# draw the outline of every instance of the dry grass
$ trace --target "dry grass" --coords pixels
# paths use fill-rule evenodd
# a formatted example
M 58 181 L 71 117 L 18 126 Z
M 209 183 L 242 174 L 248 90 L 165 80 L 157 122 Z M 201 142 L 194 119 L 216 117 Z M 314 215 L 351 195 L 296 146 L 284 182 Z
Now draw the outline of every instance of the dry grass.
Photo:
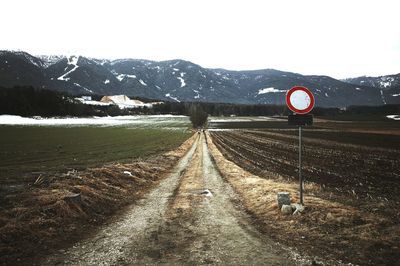
M 6 208 L 0 209 L 0 264 L 12 264 L 16 262 L 20 264 L 31 263 L 31 256 L 39 257 L 48 253 L 52 250 L 65 246 L 82 237 L 95 225 L 105 221 L 108 216 L 124 206 L 132 203 L 157 184 L 159 180 L 165 177 L 183 155 L 189 150 L 196 136 L 192 136 L 177 149 L 144 161 L 139 161 L 127 164 L 110 164 L 105 166 L 67 174 L 60 174 L 46 178 L 49 182 L 37 186 L 33 186 L 21 193 L 11 193 L 5 197 L 7 203 Z M 79 193 L 81 199 L 71 199 L 67 197 Z M 132 175 L 128 175 L 123 171 L 129 171 Z
M 286 191 L 290 193 L 293 202 L 298 202 L 298 183 L 290 182 L 276 176 L 272 179 L 264 179 L 247 172 L 232 162 L 226 159 L 212 142 L 212 140 L 208 135 L 210 151 L 221 173 L 232 186 L 240 197 L 245 208 L 258 222 L 262 230 L 271 237 L 291 247 L 298 247 L 303 254 L 321 257 L 330 263 L 336 263 L 340 260 L 365 265 L 371 264 L 386 265 L 392 265 L 398 262 L 400 251 L 400 225 L 391 223 L 386 218 L 375 213 L 362 211 L 353 207 L 339 203 L 329 199 L 319 197 L 321 190 L 318 184 L 306 183 L 305 188 L 305 200 L 306 210 L 302 215 L 283 215 L 278 208 L 276 196 L 278 192 Z

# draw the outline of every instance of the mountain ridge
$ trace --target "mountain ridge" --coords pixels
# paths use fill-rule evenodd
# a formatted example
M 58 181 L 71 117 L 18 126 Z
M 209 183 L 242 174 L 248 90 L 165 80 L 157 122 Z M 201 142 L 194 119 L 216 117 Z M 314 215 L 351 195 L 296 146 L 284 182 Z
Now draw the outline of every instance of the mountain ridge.
M 305 75 L 268 68 L 259 70 L 229 70 L 221 68 L 204 68 L 197 64 L 181 59 L 176 59 L 161 61 L 128 58 L 111 60 L 107 59 L 100 59 L 71 55 L 67 56 L 61 55 L 51 56 L 43 55 L 36 57 L 22 51 L 0 51 L 0 84 L 4 87 L 10 87 L 18 85 L 31 85 L 36 87 L 64 91 L 74 94 L 97 94 L 104 95 L 121 94 L 167 101 L 192 101 L 249 104 L 284 104 L 284 97 L 287 90 L 296 85 L 306 86 L 312 90 L 316 98 L 316 105 L 324 107 L 345 107 L 351 105 L 379 105 L 393 103 L 400 103 L 400 86 L 397 86 L 400 79 L 400 74 L 386 78 L 392 82 L 383 88 L 378 86 L 378 82 L 371 82 L 363 81 L 357 78 L 338 80 L 328 76 L 312 75 Z

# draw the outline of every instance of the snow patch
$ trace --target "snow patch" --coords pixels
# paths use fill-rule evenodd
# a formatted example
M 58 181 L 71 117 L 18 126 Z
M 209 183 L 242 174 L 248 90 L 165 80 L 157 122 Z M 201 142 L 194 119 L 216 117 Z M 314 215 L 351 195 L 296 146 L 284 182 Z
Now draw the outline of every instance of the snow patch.
M 43 66 L 39 60 L 40 64 L 39 63 L 35 61 L 33 57 L 24 52 L 17 52 L 16 54 L 20 55 L 24 57 L 26 59 L 31 63 L 36 66 L 40 68 L 44 67 Z
M 195 90 L 193 90 L 197 95 L 194 96 L 194 99 L 199 99 L 200 97 L 199 91 Z
M 361 88 L 357 88 L 359 87 L 355 88 L 357 91 L 361 91 Z
M 325 92 L 325 96 L 328 97 L 330 96 Z
M 394 119 L 392 120 L 400 121 L 400 115 L 387 115 L 386 117 L 389 119 Z
M 181 88 L 185 86 L 186 86 L 185 80 L 181 77 L 177 77 L 178 81 L 179 79 L 181 83 Z
M 392 94 L 393 97 L 396 97 L 400 96 L 400 94 Z
M 286 90 L 280 90 L 274 88 L 274 87 L 271 87 L 267 88 L 259 89 L 258 94 L 259 95 L 269 93 L 273 93 L 286 92 Z
M 171 96 L 170 92 L 169 94 L 168 92 L 166 95 L 165 93 L 165 97 L 167 97 L 174 100 L 178 102 L 181 102 L 175 97 Z
M 109 84 L 110 82 L 110 80 L 106 79 L 104 82 L 104 84 Z
M 390 87 L 392 83 L 394 80 L 394 78 L 390 77 L 382 77 L 380 83 L 380 87 L 383 88 L 381 87 L 385 88 Z
M 74 85 L 75 85 L 82 88 L 88 92 L 93 93 L 93 91 L 77 83 L 74 83 Z
M 383 90 L 380 90 L 381 97 L 382 101 L 385 105 L 387 104 L 383 93 Z
M 142 85 L 147 86 L 147 84 L 141 79 L 139 79 L 139 81 Z
M 137 78 L 136 75 L 123 74 L 119 74 L 116 78 L 121 82 L 124 78 L 131 78 L 135 79 Z
M 64 81 L 69 81 L 70 78 L 67 78 L 65 77 L 73 72 L 79 67 L 77 63 L 78 63 L 78 61 L 79 57 L 75 56 L 71 56 L 67 58 L 68 62 L 68 65 L 73 65 L 74 67 L 69 71 L 56 79 Z

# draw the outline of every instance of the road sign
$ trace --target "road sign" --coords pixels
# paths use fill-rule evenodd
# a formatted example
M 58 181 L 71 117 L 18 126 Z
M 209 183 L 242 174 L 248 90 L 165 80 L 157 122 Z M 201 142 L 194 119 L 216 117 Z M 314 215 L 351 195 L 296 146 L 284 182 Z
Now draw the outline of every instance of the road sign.
M 314 108 L 315 101 L 314 97 L 310 90 L 305 87 L 301 86 L 295 86 L 288 91 L 286 95 L 286 103 L 289 109 L 295 113 L 295 114 L 288 116 L 288 125 L 297 125 L 299 128 L 299 166 L 298 164 L 299 181 L 300 185 L 299 190 L 300 204 L 303 205 L 304 203 L 303 199 L 304 179 L 302 175 L 302 126 L 312 125 L 313 121 L 313 117 L 311 114 L 307 114 Z
M 289 109 L 295 113 L 300 114 L 306 114 L 310 112 L 313 108 L 315 103 L 315 100 L 313 95 L 310 90 L 305 87 L 301 86 L 295 86 L 288 91 L 286 95 L 286 103 Z
M 313 123 L 313 115 L 311 114 L 296 114 L 292 115 L 289 115 L 288 118 L 288 123 L 289 125 L 304 126 L 311 126 Z

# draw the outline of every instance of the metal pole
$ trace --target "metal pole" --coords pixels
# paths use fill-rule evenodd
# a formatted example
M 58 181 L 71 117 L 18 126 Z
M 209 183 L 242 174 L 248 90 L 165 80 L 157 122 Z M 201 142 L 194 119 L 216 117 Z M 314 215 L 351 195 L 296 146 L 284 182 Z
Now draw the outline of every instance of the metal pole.
M 299 126 L 299 173 L 300 191 L 300 204 L 303 205 L 303 185 L 302 168 L 302 128 L 303 127 Z

